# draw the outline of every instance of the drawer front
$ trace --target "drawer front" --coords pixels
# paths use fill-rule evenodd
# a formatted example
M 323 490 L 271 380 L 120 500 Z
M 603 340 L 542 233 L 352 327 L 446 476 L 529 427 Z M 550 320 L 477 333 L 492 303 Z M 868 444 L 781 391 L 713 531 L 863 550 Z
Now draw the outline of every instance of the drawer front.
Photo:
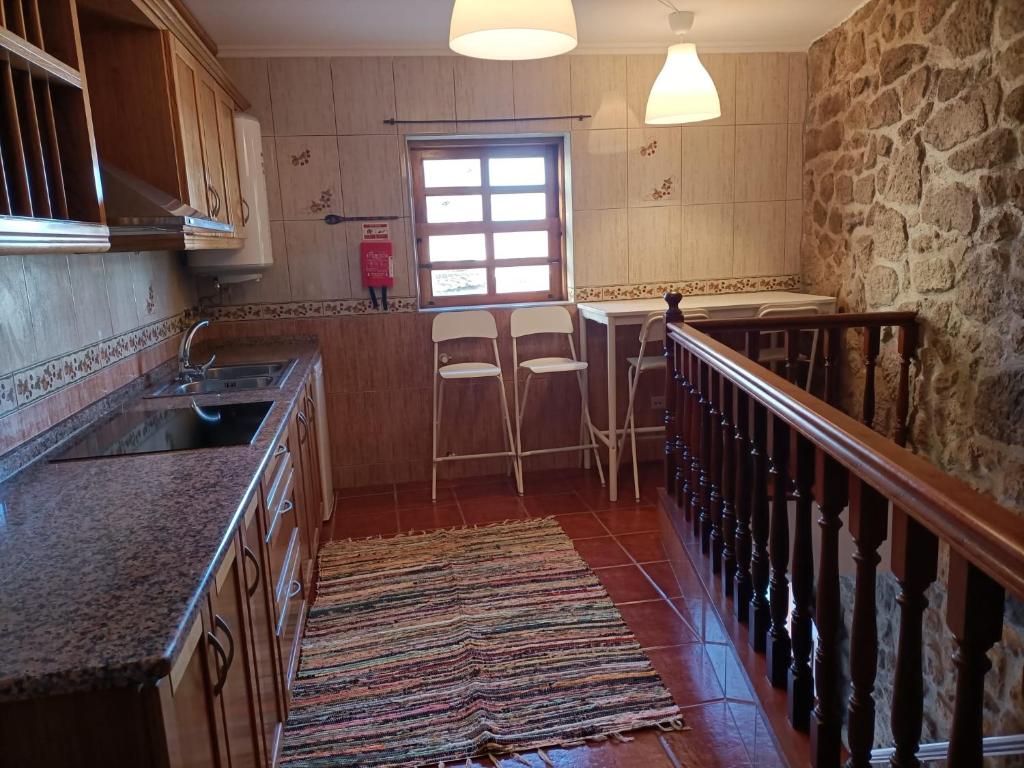
M 291 689 L 297 668 L 300 654 L 302 630 L 306 612 L 306 597 L 301 569 L 300 558 L 295 556 L 293 566 L 290 570 L 285 591 L 285 600 L 277 633 L 280 654 L 282 661 L 282 672 L 286 703 L 290 709 Z
M 280 472 L 281 465 L 290 459 L 291 454 L 290 450 L 289 431 L 285 430 L 280 437 L 274 450 L 264 470 L 261 482 L 265 498 L 269 495 Z
M 265 529 L 270 531 L 274 521 L 274 514 L 286 496 L 293 491 L 291 485 L 294 481 L 294 458 L 292 452 L 286 452 L 278 460 L 275 475 L 264 489 L 265 502 L 264 506 L 265 514 L 264 521 Z
M 276 585 L 279 580 L 287 562 L 293 534 L 297 532 L 297 515 L 294 499 L 294 494 L 290 487 L 292 483 L 293 474 L 286 481 L 289 487 L 287 491 L 280 496 L 277 505 L 268 512 L 269 520 L 265 539 L 267 547 L 270 583 Z
M 284 562 L 279 575 L 274 578 L 273 584 L 277 623 L 279 628 L 290 597 L 290 592 L 294 591 L 292 587 L 291 580 L 301 560 L 301 551 L 300 533 L 298 529 L 293 528 L 290 535 Z

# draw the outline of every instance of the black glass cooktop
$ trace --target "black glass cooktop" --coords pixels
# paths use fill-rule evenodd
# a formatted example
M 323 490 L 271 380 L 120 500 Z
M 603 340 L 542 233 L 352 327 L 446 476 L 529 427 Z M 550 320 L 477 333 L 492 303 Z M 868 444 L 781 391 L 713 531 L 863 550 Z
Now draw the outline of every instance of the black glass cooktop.
M 68 448 L 50 460 L 56 462 L 83 459 L 190 450 L 250 444 L 272 407 L 272 401 L 205 406 L 196 405 L 155 411 L 129 411 L 119 413 L 94 426 Z

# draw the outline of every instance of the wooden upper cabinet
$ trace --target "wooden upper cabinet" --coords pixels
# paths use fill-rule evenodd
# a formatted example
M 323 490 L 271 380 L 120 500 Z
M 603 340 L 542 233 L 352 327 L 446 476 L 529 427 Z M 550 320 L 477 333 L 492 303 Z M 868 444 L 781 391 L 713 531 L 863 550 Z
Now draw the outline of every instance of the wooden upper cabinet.
M 185 193 L 181 198 L 198 211 L 208 216 L 213 212 L 207 185 L 206 160 L 204 149 L 204 137 L 201 125 L 201 114 L 200 97 L 202 80 L 198 64 L 188 51 L 177 41 L 170 37 L 173 65 L 174 103 L 177 110 L 177 128 L 180 141 L 180 159 L 179 184 L 184 181 L 179 190 Z
M 223 163 L 224 181 L 224 201 L 226 221 L 238 229 L 248 221 L 248 204 L 243 205 L 234 126 L 235 104 L 218 85 L 216 89 L 217 101 L 217 118 L 222 158 L 226 158 Z M 231 162 L 230 158 L 235 158 L 237 162 Z

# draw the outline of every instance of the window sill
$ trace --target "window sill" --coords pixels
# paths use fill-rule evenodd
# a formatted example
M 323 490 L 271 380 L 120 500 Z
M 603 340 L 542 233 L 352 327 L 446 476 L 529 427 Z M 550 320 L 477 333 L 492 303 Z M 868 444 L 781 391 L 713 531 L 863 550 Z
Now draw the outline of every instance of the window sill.
M 424 313 L 439 313 L 456 311 L 477 310 L 512 309 L 545 306 L 555 306 L 560 305 L 564 306 L 575 305 L 575 302 L 567 300 L 551 300 L 549 301 L 543 301 L 512 303 L 501 303 L 477 305 L 473 304 L 456 306 L 430 307 L 420 306 L 417 311 Z

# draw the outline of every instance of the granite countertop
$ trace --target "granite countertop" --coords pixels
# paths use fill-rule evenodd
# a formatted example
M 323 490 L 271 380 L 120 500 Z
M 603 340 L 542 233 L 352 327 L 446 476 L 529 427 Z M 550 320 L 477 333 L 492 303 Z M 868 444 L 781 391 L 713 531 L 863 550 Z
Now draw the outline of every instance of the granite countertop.
M 300 385 L 320 357 L 315 340 L 266 341 L 242 340 L 216 349 L 219 363 L 298 359 L 281 388 L 194 397 L 198 404 L 275 401 L 251 445 L 55 463 L 38 460 L 0 486 L 0 701 L 156 681 L 168 672 L 239 519 L 285 424 L 285 416 L 298 396 Z M 188 404 L 189 397 L 132 400 L 127 409 L 156 410 Z

